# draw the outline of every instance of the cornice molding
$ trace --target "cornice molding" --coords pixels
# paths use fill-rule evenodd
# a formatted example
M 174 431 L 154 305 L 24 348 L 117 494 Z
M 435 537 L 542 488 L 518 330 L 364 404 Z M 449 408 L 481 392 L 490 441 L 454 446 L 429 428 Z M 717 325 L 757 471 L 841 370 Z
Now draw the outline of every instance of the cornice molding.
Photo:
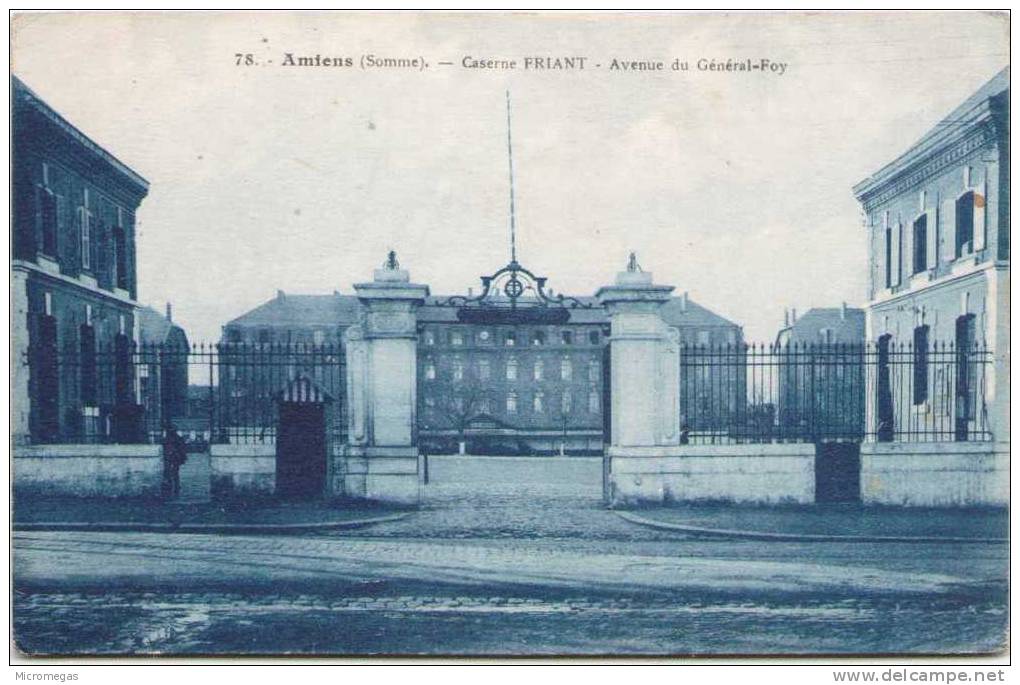
M 961 162 L 979 150 L 989 147 L 995 143 L 994 129 L 989 122 L 985 122 L 962 138 L 934 153 L 924 161 L 906 168 L 890 176 L 859 192 L 858 198 L 867 212 L 891 199 L 923 184 L 946 169 Z

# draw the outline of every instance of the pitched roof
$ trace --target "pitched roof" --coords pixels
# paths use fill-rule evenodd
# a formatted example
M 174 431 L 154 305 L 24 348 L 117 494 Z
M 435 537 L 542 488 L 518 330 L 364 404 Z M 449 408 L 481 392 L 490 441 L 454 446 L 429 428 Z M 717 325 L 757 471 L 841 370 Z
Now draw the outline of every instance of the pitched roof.
M 280 293 L 274 298 L 230 321 L 227 325 L 250 326 L 272 326 L 287 327 L 348 325 L 357 323 L 360 310 L 360 306 L 356 297 L 348 295 L 295 295 Z
M 281 293 L 274 298 L 230 321 L 227 326 L 266 327 L 344 326 L 357 323 L 360 312 L 360 305 L 357 297 L 349 295 L 293 295 Z M 685 307 L 683 297 L 673 297 L 661 309 L 664 321 L 673 326 L 736 326 L 738 325 L 687 298 Z M 422 323 L 458 323 L 457 307 L 444 304 L 448 296 L 429 296 L 418 312 L 418 321 Z M 595 297 L 585 296 L 577 298 L 581 303 L 595 305 L 590 308 L 569 308 L 571 324 L 607 324 L 610 319 Z
M 187 344 L 187 338 L 183 328 L 176 324 L 154 309 L 146 306 L 138 309 L 140 343 L 148 345 L 159 345 L 171 342 L 182 344 Z M 178 336 L 183 340 L 173 341 L 169 340 L 175 331 L 179 331 Z
M 812 308 L 797 318 L 794 324 L 781 330 L 777 339 L 784 338 L 790 342 L 815 342 L 820 331 L 824 329 L 831 329 L 834 334 L 834 341 L 841 343 L 854 343 L 863 342 L 866 334 L 865 311 L 859 308 L 847 308 L 845 318 L 842 315 L 842 307 L 833 307 L 829 308 Z
M 854 186 L 853 191 L 859 199 L 873 191 L 877 187 L 931 153 L 944 143 L 961 138 L 970 127 L 989 116 L 987 102 L 1000 94 L 1009 90 L 1010 76 L 1010 69 L 1008 65 L 994 76 L 941 120 L 930 130 L 900 155 L 871 175 Z
M 79 143 L 105 161 L 136 186 L 143 196 L 148 190 L 150 184 L 146 179 L 129 167 L 67 120 L 43 100 L 22 81 L 17 77 L 12 75 L 12 101 L 32 108 L 39 112 Z

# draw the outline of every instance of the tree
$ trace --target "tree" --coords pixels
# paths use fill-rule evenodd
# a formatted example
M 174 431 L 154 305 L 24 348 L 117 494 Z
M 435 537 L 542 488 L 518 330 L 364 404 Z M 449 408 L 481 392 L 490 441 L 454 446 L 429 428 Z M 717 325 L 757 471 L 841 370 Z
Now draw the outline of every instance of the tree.
M 458 450 L 460 454 L 464 454 L 466 450 L 466 431 L 471 421 L 481 413 L 481 409 L 486 396 L 483 389 L 475 385 L 459 386 L 451 392 L 443 395 L 438 404 L 437 409 L 442 421 L 458 433 Z

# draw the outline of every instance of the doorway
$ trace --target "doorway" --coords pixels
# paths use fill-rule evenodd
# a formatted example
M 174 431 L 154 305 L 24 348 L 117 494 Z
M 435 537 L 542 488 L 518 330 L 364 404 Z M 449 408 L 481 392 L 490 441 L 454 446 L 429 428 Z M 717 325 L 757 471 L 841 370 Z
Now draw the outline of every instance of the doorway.
M 860 444 L 855 442 L 816 442 L 815 467 L 815 503 L 860 503 L 860 473 L 861 469 L 860 452 Z
M 279 403 L 279 419 L 276 449 L 276 494 L 281 497 L 301 499 L 315 498 L 323 495 L 326 476 L 326 436 L 324 403 L 283 401 Z

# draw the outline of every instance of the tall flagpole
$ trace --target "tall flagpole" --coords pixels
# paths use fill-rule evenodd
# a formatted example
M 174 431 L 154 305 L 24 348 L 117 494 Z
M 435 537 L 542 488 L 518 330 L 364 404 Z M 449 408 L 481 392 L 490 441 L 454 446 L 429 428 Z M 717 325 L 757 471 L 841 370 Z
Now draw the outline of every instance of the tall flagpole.
M 516 239 L 515 216 L 514 187 L 513 161 L 512 154 L 511 121 L 511 107 L 509 90 L 506 91 L 507 114 L 507 137 L 508 151 L 509 173 L 510 208 L 510 228 L 511 250 L 511 262 L 516 263 Z

